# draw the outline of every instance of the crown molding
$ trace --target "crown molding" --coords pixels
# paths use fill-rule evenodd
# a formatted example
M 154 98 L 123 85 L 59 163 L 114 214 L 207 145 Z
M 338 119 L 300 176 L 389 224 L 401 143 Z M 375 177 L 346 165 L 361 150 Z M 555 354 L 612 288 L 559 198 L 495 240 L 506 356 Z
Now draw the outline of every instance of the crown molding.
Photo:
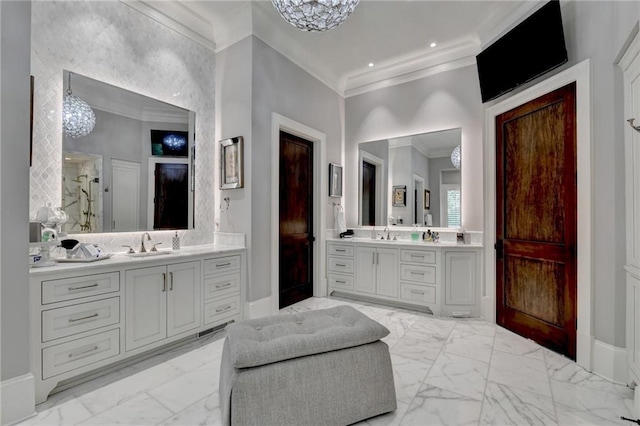
M 521 2 L 505 2 L 495 7 L 493 11 L 479 26 L 476 32 L 481 45 L 484 49 L 523 21 L 535 11 L 548 2 L 546 1 L 523 1 Z
M 216 45 L 214 38 L 213 27 L 211 22 L 194 13 L 191 9 L 183 5 L 178 1 L 160 1 L 126 0 L 119 0 L 124 4 L 190 39 L 207 48 L 215 51 Z
M 344 90 L 344 97 L 350 97 L 373 91 L 416 80 L 444 72 L 476 64 L 475 54 L 462 58 L 417 70 L 409 73 L 395 76 L 391 75 L 383 79 L 357 87 Z

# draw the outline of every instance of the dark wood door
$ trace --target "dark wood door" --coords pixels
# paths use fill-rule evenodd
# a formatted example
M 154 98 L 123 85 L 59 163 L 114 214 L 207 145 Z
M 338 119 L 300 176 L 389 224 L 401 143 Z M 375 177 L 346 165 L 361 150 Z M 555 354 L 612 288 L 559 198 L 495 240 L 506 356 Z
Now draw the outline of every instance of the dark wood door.
M 362 206 L 362 211 L 361 226 L 375 226 L 376 188 L 376 166 L 363 160 L 362 167 L 362 194 L 361 198 Z
M 496 117 L 497 213 L 496 257 L 497 261 L 497 320 L 498 324 L 573 359 L 576 355 L 577 195 L 576 170 L 576 123 L 575 84 L 573 83 Z
M 156 163 L 155 170 L 154 224 L 153 229 L 188 229 L 188 196 L 189 192 L 188 171 L 188 164 L 164 163 Z
M 279 307 L 283 308 L 309 297 L 313 296 L 313 178 L 313 143 L 281 131 L 280 136 L 279 204 Z

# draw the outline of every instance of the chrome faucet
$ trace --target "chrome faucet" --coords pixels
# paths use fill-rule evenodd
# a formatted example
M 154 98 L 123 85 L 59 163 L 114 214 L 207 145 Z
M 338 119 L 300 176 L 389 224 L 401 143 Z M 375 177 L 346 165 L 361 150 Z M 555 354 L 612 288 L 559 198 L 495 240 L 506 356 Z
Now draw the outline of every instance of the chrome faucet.
M 141 247 L 139 251 L 141 253 L 143 253 L 147 252 L 147 251 L 144 244 L 144 238 L 146 234 L 146 236 L 148 241 L 152 240 L 148 232 L 146 232 L 142 234 L 141 241 Z
M 386 231 L 386 240 L 390 240 L 390 233 L 387 225 L 384 229 L 382 239 L 385 239 L 384 234 Z

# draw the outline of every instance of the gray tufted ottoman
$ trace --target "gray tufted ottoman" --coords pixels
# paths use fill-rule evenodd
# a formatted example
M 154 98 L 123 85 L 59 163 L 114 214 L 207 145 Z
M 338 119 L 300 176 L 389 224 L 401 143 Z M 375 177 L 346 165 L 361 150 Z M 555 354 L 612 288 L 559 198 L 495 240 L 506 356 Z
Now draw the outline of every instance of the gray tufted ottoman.
M 390 333 L 386 328 L 350 306 L 339 306 L 331 309 L 311 311 L 299 314 L 275 316 L 238 322 L 228 326 L 222 357 L 219 391 L 223 422 L 228 425 L 345 425 L 397 409 L 391 361 L 387 345 L 379 339 Z

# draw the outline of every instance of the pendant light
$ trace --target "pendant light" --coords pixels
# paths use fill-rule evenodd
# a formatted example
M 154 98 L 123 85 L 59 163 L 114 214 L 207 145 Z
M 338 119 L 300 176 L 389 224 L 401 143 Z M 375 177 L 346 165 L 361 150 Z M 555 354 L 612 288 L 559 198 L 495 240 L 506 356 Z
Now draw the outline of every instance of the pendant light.
M 315 32 L 320 32 L 329 30 L 336 27 L 345 21 L 358 4 L 359 0 L 272 0 L 273 5 L 283 18 L 292 25 L 304 31 Z
M 73 138 L 77 138 L 87 136 L 94 129 L 96 122 L 95 113 L 85 101 L 72 94 L 71 85 L 71 71 L 68 74 L 68 88 L 63 103 L 62 113 L 64 134 Z
M 461 146 L 457 145 L 454 149 L 451 154 L 451 161 L 454 167 L 458 169 L 460 168 L 461 162 Z

